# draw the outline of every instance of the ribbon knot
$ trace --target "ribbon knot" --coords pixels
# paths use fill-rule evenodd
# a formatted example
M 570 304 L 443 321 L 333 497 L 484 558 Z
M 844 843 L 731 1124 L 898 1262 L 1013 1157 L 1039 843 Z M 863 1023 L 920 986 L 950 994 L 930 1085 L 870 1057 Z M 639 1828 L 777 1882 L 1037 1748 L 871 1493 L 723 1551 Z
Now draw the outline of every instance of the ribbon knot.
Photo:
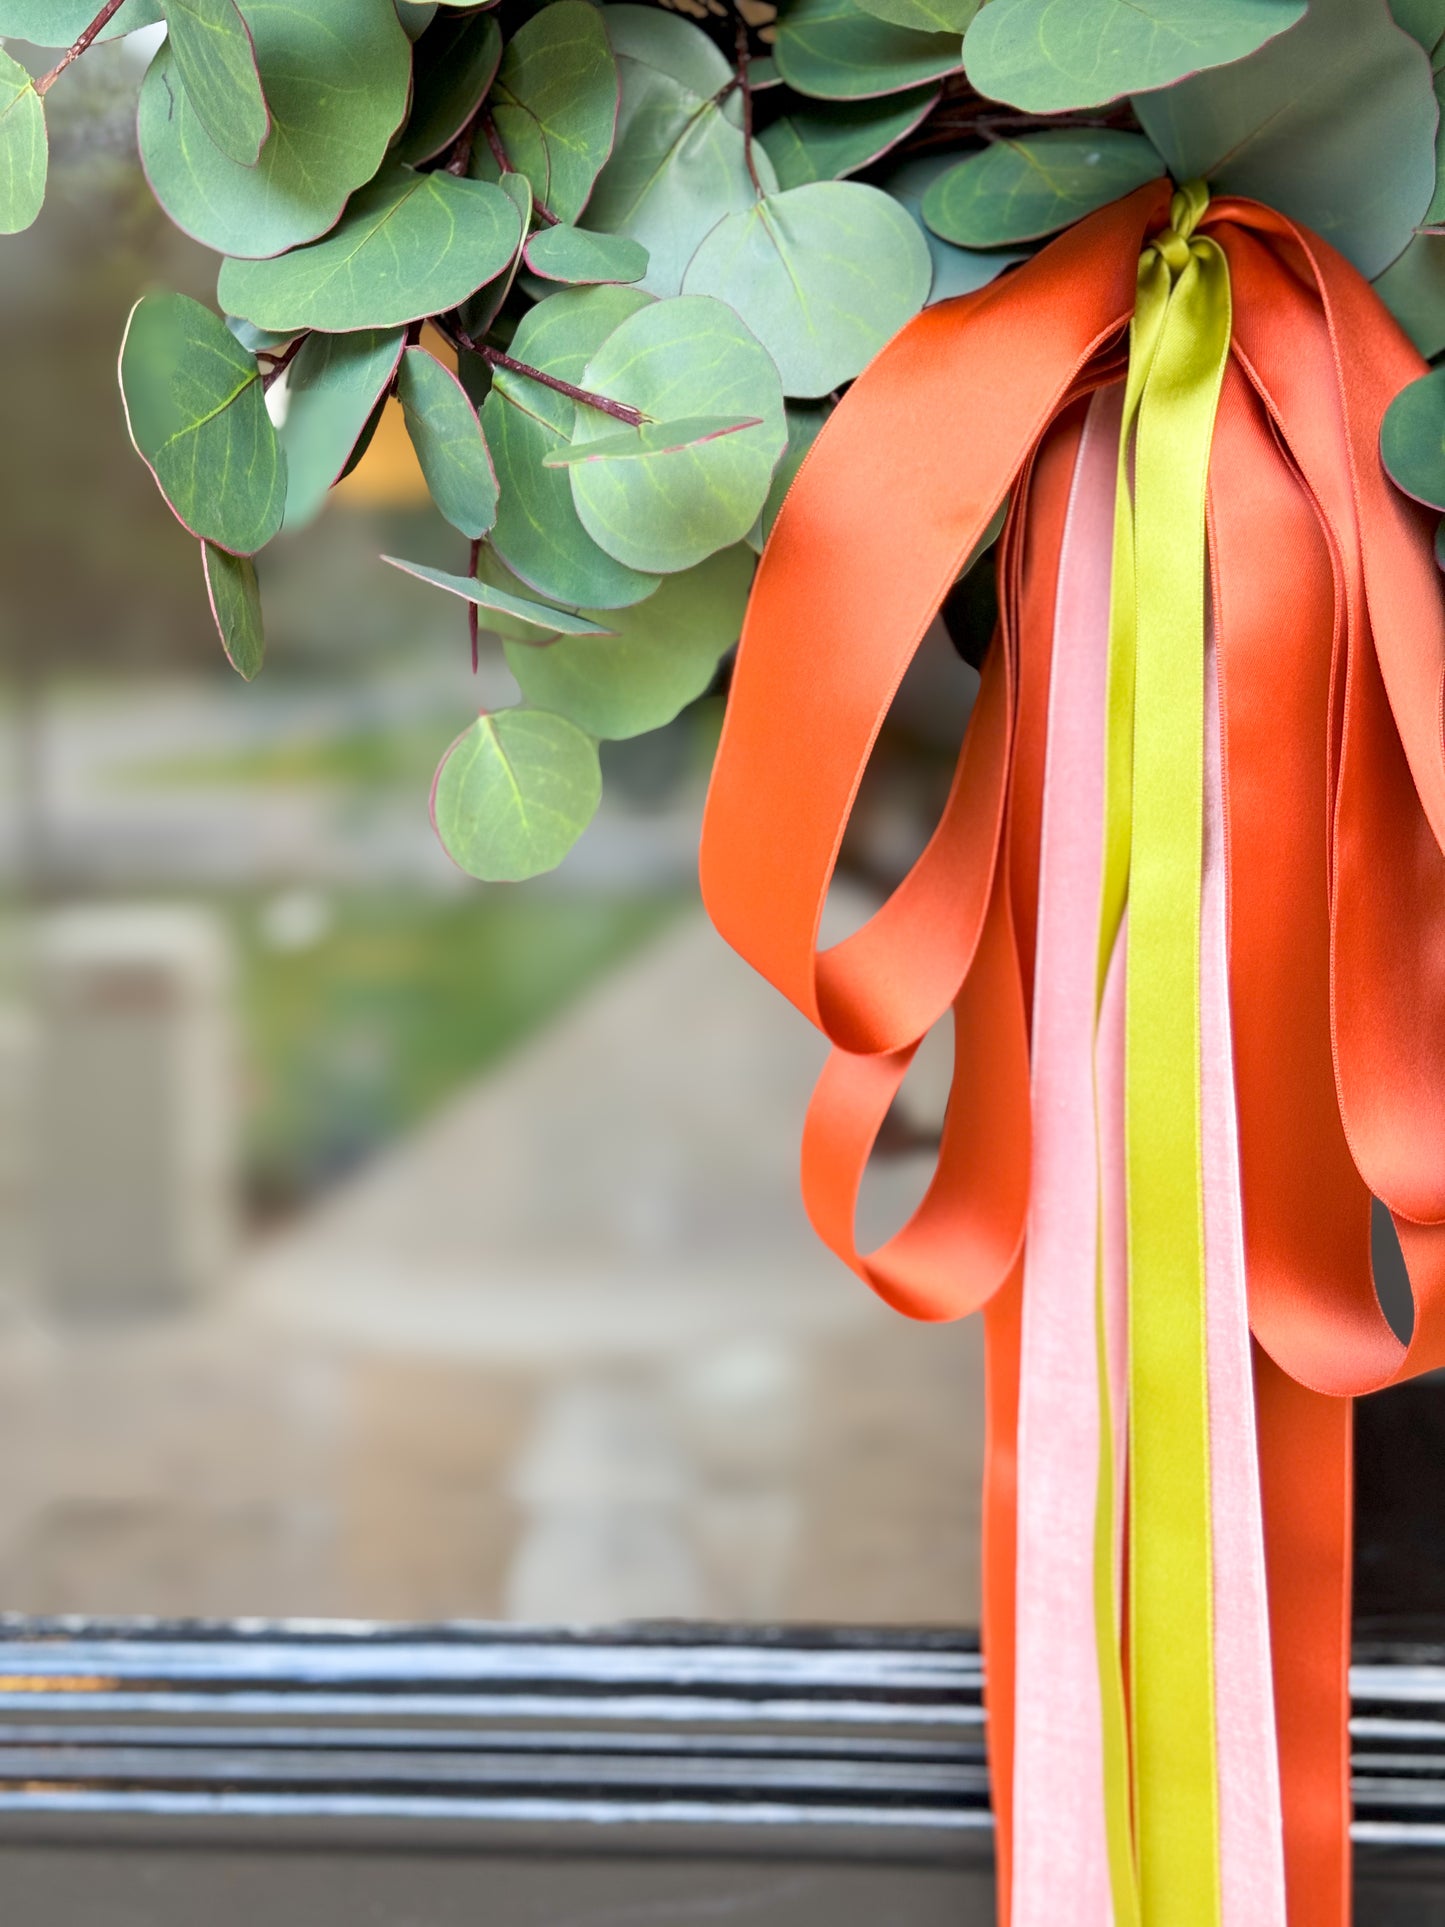
M 1194 181 L 1175 192 L 1171 200 L 1168 225 L 1152 238 L 1150 245 L 1158 254 L 1175 279 L 1182 274 L 1191 257 L 1191 238 L 1209 203 L 1208 188 L 1202 181 Z

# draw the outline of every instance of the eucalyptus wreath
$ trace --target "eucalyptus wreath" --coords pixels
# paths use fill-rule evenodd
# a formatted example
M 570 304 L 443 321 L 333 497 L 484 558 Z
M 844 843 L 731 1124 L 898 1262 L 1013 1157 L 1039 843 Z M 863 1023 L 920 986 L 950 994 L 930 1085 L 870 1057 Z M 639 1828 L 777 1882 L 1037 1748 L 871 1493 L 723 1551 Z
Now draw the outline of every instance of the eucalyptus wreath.
M 198 539 L 210 604 L 229 661 L 249 679 L 265 649 L 256 556 L 281 531 L 303 528 L 364 453 L 387 401 L 399 403 L 435 508 L 460 537 L 456 573 L 384 558 L 465 605 L 474 654 L 482 629 L 505 654 L 520 700 L 473 720 L 441 758 L 433 817 L 452 858 L 479 878 L 518 879 L 554 867 L 593 817 L 601 792 L 598 744 L 663 727 L 710 687 L 739 632 L 756 558 L 791 480 L 842 390 L 922 307 L 981 287 L 1079 218 L 1164 172 L 1267 201 L 1321 233 L 1368 276 L 1427 359 L 1445 353 L 1445 183 L 1439 167 L 1445 0 L 781 0 L 683 0 L 664 6 L 539 0 L 106 0 L 0 0 L 0 36 L 66 51 L 51 68 L 0 48 L 0 232 L 18 232 L 40 213 L 47 172 L 46 96 L 96 39 L 166 25 L 138 97 L 138 148 L 153 195 L 177 226 L 221 255 L 216 313 L 181 294 L 148 293 L 131 312 L 119 363 L 130 436 L 175 516 Z M 1445 366 L 1405 390 L 1387 418 L 1383 454 L 1403 488 L 1445 510 Z

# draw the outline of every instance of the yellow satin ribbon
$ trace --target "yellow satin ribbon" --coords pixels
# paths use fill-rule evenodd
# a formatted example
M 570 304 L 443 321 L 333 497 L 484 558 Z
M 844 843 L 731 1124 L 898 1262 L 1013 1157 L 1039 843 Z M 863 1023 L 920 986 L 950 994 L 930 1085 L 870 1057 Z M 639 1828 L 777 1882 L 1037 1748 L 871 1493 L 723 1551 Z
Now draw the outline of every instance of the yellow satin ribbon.
M 1199 955 L 1203 798 L 1206 483 L 1214 419 L 1231 333 L 1228 267 L 1217 245 L 1194 232 L 1209 197 L 1198 182 L 1174 195 L 1169 225 L 1142 253 L 1131 337 L 1117 486 L 1110 641 L 1104 870 L 1098 964 L 1099 994 L 1127 904 L 1126 1143 L 1129 1294 L 1129 1700 L 1126 1714 L 1114 1572 L 1117 1505 L 1100 1292 L 1099 1384 L 1102 1417 L 1094 1601 L 1102 1688 L 1106 1814 L 1116 1927 L 1217 1927 L 1221 1919 L 1216 1765 L 1199 1043 Z

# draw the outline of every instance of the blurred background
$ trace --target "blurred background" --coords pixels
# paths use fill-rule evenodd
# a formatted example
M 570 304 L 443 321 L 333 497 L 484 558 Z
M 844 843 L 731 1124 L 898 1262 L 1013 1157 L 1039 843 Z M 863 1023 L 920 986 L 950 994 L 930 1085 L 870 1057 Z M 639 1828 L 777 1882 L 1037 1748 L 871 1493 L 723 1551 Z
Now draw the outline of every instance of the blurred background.
M 262 564 L 269 662 L 250 688 L 226 667 L 207 610 L 195 544 L 172 520 L 127 441 L 113 371 L 127 309 L 157 282 L 212 300 L 215 260 L 171 229 L 148 196 L 132 149 L 133 98 L 149 48 L 143 37 L 93 49 L 52 98 L 53 184 L 44 219 L 0 253 L 0 785 L 0 1603 L 23 1612 L 605 1620 L 626 1615 L 975 1623 L 982 1386 L 978 1327 L 916 1328 L 886 1312 L 812 1241 L 796 1192 L 797 1133 L 822 1052 L 805 1025 L 714 938 L 696 899 L 695 844 L 719 695 L 655 738 L 604 748 L 608 797 L 599 820 L 558 876 L 522 888 L 478 886 L 451 868 L 426 820 L 431 767 L 479 707 L 510 699 L 499 650 L 471 677 L 462 607 L 378 564 L 383 549 L 461 570 L 460 542 L 426 509 L 400 440 L 387 432 L 317 525 L 273 545 Z M 917 848 L 975 679 L 939 631 L 926 647 L 859 825 L 836 911 L 852 921 Z M 926 1061 L 867 1210 L 878 1232 L 899 1220 L 924 1180 L 940 1071 Z

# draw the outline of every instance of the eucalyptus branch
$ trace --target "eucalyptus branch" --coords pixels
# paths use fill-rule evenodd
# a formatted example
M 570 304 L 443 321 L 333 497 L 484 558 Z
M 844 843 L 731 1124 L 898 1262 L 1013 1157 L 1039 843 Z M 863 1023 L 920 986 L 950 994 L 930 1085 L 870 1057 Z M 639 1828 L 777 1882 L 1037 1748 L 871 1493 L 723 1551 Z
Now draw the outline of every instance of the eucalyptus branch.
M 497 165 L 503 173 L 514 172 L 511 163 L 490 112 L 483 110 L 481 122 L 490 150 Z M 531 212 L 545 225 L 560 225 L 559 217 L 534 195 Z
M 633 406 L 587 390 L 512 357 L 487 343 L 475 341 L 454 319 L 438 317 L 438 324 L 455 344 L 477 355 L 493 369 L 499 369 L 525 377 L 570 399 L 575 403 L 595 409 L 633 427 L 640 427 L 650 419 L 643 411 Z
M 310 336 L 308 331 L 299 335 L 281 352 L 274 354 L 261 350 L 257 359 L 264 359 L 270 363 L 262 378 L 263 392 L 267 392 L 284 373 Z
M 765 193 L 756 168 L 753 150 L 753 96 L 750 73 L 750 54 L 747 24 L 740 16 L 736 23 L 736 44 L 737 82 L 742 98 L 744 150 L 747 170 L 756 195 L 761 200 Z
M 34 92 L 43 98 L 66 68 L 86 51 L 119 10 L 124 0 L 107 0 L 96 16 L 64 54 L 56 66 L 34 83 Z
M 998 103 L 979 95 L 962 78 L 945 86 L 943 96 L 914 132 L 901 145 L 902 151 L 913 151 L 973 138 L 990 143 L 1017 135 L 1062 129 L 1090 131 L 1139 131 L 1137 118 L 1126 101 L 1102 110 L 1087 110 L 1046 115 L 1000 112 Z

